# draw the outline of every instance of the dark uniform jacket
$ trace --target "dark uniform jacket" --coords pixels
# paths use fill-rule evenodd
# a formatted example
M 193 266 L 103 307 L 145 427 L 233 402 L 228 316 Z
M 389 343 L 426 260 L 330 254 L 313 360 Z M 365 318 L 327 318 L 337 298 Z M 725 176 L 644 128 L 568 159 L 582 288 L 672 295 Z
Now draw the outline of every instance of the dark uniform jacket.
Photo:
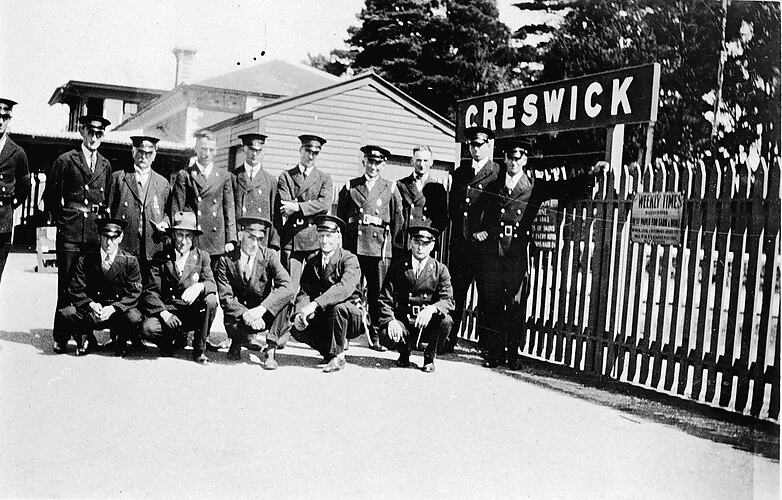
M 523 175 L 510 193 L 505 186 L 505 173 L 496 179 L 488 188 L 493 196 L 489 198 L 482 220 L 481 229 L 487 231 L 488 236 L 482 248 L 487 256 L 506 257 L 527 261 L 531 251 L 536 250 L 531 234 L 532 225 L 542 203 L 550 199 L 573 195 L 583 191 L 593 184 L 593 176 L 583 175 L 560 181 L 549 181 Z
M 453 172 L 449 201 L 449 211 L 452 224 L 451 233 L 451 245 L 473 242 L 473 234 L 480 231 L 481 217 L 487 201 L 490 197 L 486 194 L 486 190 L 491 183 L 497 179 L 501 168 L 490 159 L 479 172 L 476 176 L 472 167 L 472 159 L 464 162 Z
M 442 232 L 448 224 L 447 195 L 444 185 L 428 177 L 420 191 L 417 186 L 414 175 L 412 174 L 396 182 L 402 201 L 403 222 L 397 240 L 397 247 L 403 250 L 407 250 L 408 236 L 407 229 L 412 225 L 431 224 L 431 226 Z
M 177 257 L 175 249 L 171 246 L 166 249 L 156 253 L 153 257 L 148 280 L 145 286 L 140 308 L 145 315 L 150 316 L 158 315 L 164 310 L 173 310 L 177 308 L 185 308 L 189 305 L 181 299 L 183 292 L 189 287 L 197 283 L 204 283 L 203 296 L 217 292 L 217 288 L 210 264 L 210 255 L 206 252 L 195 247 L 191 249 L 181 276 L 178 272 L 175 263 Z
M 337 215 L 346 222 L 346 227 L 343 242 L 344 247 L 361 256 L 390 258 L 392 254 L 392 246 L 403 224 L 400 195 L 395 182 L 379 177 L 375 182 L 371 192 L 367 190 L 366 177 L 362 176 L 351 180 L 340 192 L 337 209 Z
M 6 133 L 6 142 L 0 154 L 0 233 L 6 233 L 11 232 L 13 223 L 13 210 L 23 203 L 30 191 L 30 177 L 27 157 L 23 149 L 16 144 Z
M 408 316 L 415 316 L 418 312 L 413 308 L 434 305 L 441 316 L 452 312 L 455 306 L 453 296 L 450 274 L 446 266 L 430 256 L 416 279 L 412 265 L 412 256 L 408 253 L 404 260 L 395 261 L 391 266 L 386 276 L 380 296 L 380 327 L 384 326 L 394 319 L 409 323 Z
M 277 196 L 278 188 L 276 179 L 261 167 L 253 178 L 252 183 L 248 184 L 247 174 L 244 164 L 232 174 L 232 184 L 236 214 L 236 220 L 245 217 L 265 218 L 272 222 L 276 220 L 274 213 L 277 203 Z M 272 226 L 267 233 L 267 246 L 278 249 L 280 248 L 279 234 L 276 227 Z
M 213 165 L 208 179 L 203 176 L 197 166 L 193 164 L 177 173 L 171 195 L 171 214 L 181 211 L 193 211 L 196 215 L 197 223 L 203 234 L 198 237 L 198 248 L 212 255 L 225 253 L 225 243 L 237 241 L 234 200 L 231 177 L 228 172 Z
M 359 285 L 361 277 L 361 271 L 357 257 L 349 251 L 342 248 L 337 248 L 332 255 L 330 261 L 324 270 L 321 266 L 322 262 L 322 251 L 315 252 L 307 258 L 302 273 L 300 284 L 300 290 L 296 299 L 295 311 L 299 311 L 310 302 L 315 301 L 323 309 L 360 297 Z
M 93 174 L 80 147 L 59 156 L 48 172 L 44 197 L 44 203 L 57 227 L 57 235 L 58 241 L 77 243 L 98 243 L 98 235 L 94 221 L 105 210 L 112 170 L 109 162 L 98 151 Z
M 280 201 L 295 201 L 299 203 L 300 211 L 293 214 L 283 221 L 281 209 L 277 207 L 278 227 L 282 227 L 280 234 L 281 247 L 296 251 L 313 251 L 319 248 L 316 228 L 312 220 L 315 215 L 326 214 L 330 211 L 333 201 L 333 186 L 331 177 L 326 173 L 322 172 L 315 166 L 305 180 L 298 165 L 281 174 L 278 181 L 278 191 Z
M 263 318 L 267 326 L 270 326 L 283 307 L 289 304 L 295 293 L 289 274 L 281 264 L 276 251 L 267 248 L 259 247 L 256 253 L 252 274 L 249 280 L 245 279 L 240 264 L 241 250 L 239 249 L 221 256 L 215 271 L 221 307 L 227 324 L 240 322 L 242 314 L 248 310 L 261 305 L 268 310 Z
M 136 178 L 135 167 L 128 170 L 115 172 L 112 175 L 107 203 L 112 217 L 126 221 L 128 224 L 123 232 L 124 236 L 120 246 L 125 251 L 148 260 L 163 249 L 163 235 L 152 225 L 168 219 L 166 211 L 170 190 L 169 182 L 158 173 L 151 171 L 143 192 L 139 192 L 139 186 Z
M 96 250 L 80 255 L 76 263 L 74 273 L 68 287 L 68 292 L 71 303 L 78 310 L 84 314 L 88 314 L 92 311 L 89 306 L 90 302 L 96 302 L 104 306 L 113 306 L 119 312 L 125 312 L 137 306 L 142 290 L 142 284 L 139 264 L 137 258 L 119 249 L 110 269 L 105 273 L 102 267 L 100 251 Z

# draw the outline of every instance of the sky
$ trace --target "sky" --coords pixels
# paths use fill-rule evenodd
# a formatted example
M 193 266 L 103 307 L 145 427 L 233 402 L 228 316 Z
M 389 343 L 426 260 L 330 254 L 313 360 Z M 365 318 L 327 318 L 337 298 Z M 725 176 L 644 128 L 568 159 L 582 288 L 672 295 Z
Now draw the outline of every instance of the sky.
M 63 105 L 48 106 L 48 101 L 55 89 L 71 80 L 76 80 L 168 90 L 174 85 L 175 63 L 172 50 L 176 45 L 197 48 L 192 70 L 193 82 L 273 59 L 300 62 L 307 59 L 307 54 L 328 54 L 333 48 L 343 48 L 349 26 L 358 24 L 356 16 L 364 5 L 364 0 L 175 0 L 90 1 L 82 0 L 0 0 L 0 18 L 4 19 L 0 37 L 0 96 L 18 101 L 10 128 L 19 131 L 62 131 L 67 125 L 67 108 Z M 500 19 L 513 28 L 520 26 L 519 11 L 511 5 L 511 0 L 499 0 Z

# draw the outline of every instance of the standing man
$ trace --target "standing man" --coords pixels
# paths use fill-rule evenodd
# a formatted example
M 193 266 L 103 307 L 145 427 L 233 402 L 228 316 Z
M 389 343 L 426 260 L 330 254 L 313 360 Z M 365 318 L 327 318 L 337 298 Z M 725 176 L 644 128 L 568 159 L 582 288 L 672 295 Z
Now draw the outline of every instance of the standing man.
M 55 323 L 60 323 L 65 331 L 73 333 L 77 343 L 76 355 L 86 355 L 96 347 L 96 341 L 92 333 L 96 329 L 109 328 L 115 340 L 115 355 L 120 356 L 126 354 L 127 340 L 137 336 L 142 320 L 141 314 L 136 307 L 142 290 L 141 275 L 138 261 L 135 257 L 124 252 L 119 248 L 123 235 L 125 221 L 106 218 L 96 220 L 100 243 L 98 251 L 87 252 L 79 256 L 74 266 L 72 278 L 69 283 L 67 291 L 69 304 L 57 311 Z
M 243 165 L 234 171 L 232 178 L 232 184 L 237 222 L 240 218 L 251 217 L 272 221 L 276 219 L 274 211 L 277 205 L 277 180 L 264 169 L 262 165 L 264 144 L 267 136 L 256 133 L 239 135 L 239 138 L 242 142 L 245 160 Z M 266 232 L 266 240 L 259 242 L 264 246 L 280 250 L 280 242 L 277 228 L 270 226 Z
M 98 115 L 85 115 L 79 119 L 82 141 L 79 147 L 58 157 L 47 174 L 47 182 L 43 197 L 45 206 L 57 228 L 57 239 L 56 246 L 58 277 L 58 290 L 57 311 L 67 306 L 66 298 L 73 265 L 80 253 L 88 252 L 97 253 L 99 240 L 94 228 L 99 214 L 105 211 L 112 171 L 110 163 L 98 151 L 109 121 Z M 55 315 L 53 333 L 55 353 L 66 353 L 70 333 L 63 328 L 61 316 Z
M 221 257 L 216 269 L 216 278 L 226 331 L 231 341 L 228 358 L 234 360 L 241 359 L 241 347 L 259 333 L 268 330 L 281 310 L 295 297 L 289 275 L 282 266 L 276 252 L 261 245 L 271 227 L 271 220 L 247 217 L 239 219 L 239 248 Z M 269 331 L 266 341 L 265 356 L 261 366 L 269 371 L 280 367 L 274 357 L 279 344 L 284 345 L 287 340 L 278 338 L 275 331 Z M 289 334 L 290 329 L 284 329 L 285 335 Z
M 522 366 L 519 349 L 526 316 L 526 297 L 529 290 L 529 278 L 530 256 L 536 249 L 531 236 L 532 225 L 542 203 L 552 198 L 558 198 L 582 192 L 593 184 L 595 175 L 607 166 L 607 162 L 598 162 L 587 174 L 560 181 L 549 181 L 535 178 L 533 172 L 526 169 L 528 159 L 526 145 L 513 141 L 505 150 L 506 172 L 487 187 L 490 194 L 477 239 L 484 242 L 481 248 L 482 267 L 485 278 L 479 282 L 483 286 L 479 291 L 481 299 L 478 327 L 486 349 L 484 367 L 494 368 L 507 362 L 510 369 L 517 370 Z
M 188 210 L 196 214 L 197 225 L 202 232 L 198 244 L 200 249 L 210 254 L 213 269 L 222 253 L 234 250 L 236 240 L 235 210 L 231 176 L 228 172 L 215 166 L 213 162 L 216 151 L 216 137 L 210 130 L 198 133 L 195 147 L 197 158 L 194 164 L 177 172 L 171 195 L 171 214 Z
M 298 137 L 301 142 L 299 163 L 291 169 L 283 172 L 278 179 L 278 187 L 279 207 L 275 214 L 277 218 L 275 225 L 282 228 L 280 232 L 281 256 L 282 264 L 289 273 L 294 291 L 298 291 L 303 265 L 307 257 L 319 248 L 318 235 L 314 222 L 314 217 L 328 213 L 331 209 L 333 201 L 333 186 L 331 177 L 317 168 L 315 164 L 322 147 L 327 141 L 320 136 L 305 134 Z M 290 307 L 286 307 L 280 314 L 272 329 L 280 341 L 288 337 L 281 330 L 289 327 Z M 280 344 L 278 348 L 283 348 L 285 344 Z
M 400 353 L 397 366 L 406 368 L 410 366 L 409 355 L 421 339 L 427 343 L 424 353 L 423 371 L 429 373 L 435 370 L 434 362 L 439 345 L 445 341 L 453 325 L 450 313 L 454 308 L 452 288 L 449 271 L 445 265 L 430 256 L 440 231 L 428 225 L 414 225 L 408 229 L 412 248 L 403 258 L 395 260 L 392 264 L 386 277 L 380 297 L 381 317 L 380 323 L 385 339 Z
M 344 350 L 349 338 L 354 338 L 362 333 L 362 312 L 355 303 L 361 296 L 359 289 L 361 276 L 361 271 L 357 257 L 342 247 L 342 234 L 345 224 L 340 218 L 328 215 L 320 215 L 316 219 L 320 251 L 312 254 L 305 263 L 301 278 L 301 287 L 296 299 L 295 312 L 293 319 L 293 334 L 296 339 L 309 345 L 318 351 L 323 357 L 323 371 L 327 373 L 343 370 L 345 364 Z
M 451 223 L 451 231 L 449 251 L 449 268 L 452 277 L 455 306 L 453 327 L 443 352 L 451 352 L 457 341 L 466 302 L 468 290 L 474 279 L 477 284 L 477 289 L 480 295 L 483 278 L 480 265 L 480 249 L 486 238 L 480 239 L 480 223 L 484 208 L 489 197 L 486 193 L 487 186 L 496 180 L 499 174 L 500 168 L 491 158 L 491 141 L 495 136 L 494 131 L 484 127 L 470 127 L 465 130 L 465 135 L 469 149 L 471 159 L 461 164 L 453 173 L 449 201 L 449 208 Z M 479 338 L 480 347 L 485 348 L 485 339 Z M 480 297 L 479 307 L 483 307 L 485 301 Z
M 350 180 L 340 192 L 337 209 L 337 215 L 346 222 L 345 237 L 345 248 L 357 255 L 366 284 L 368 306 L 372 325 L 369 327 L 370 347 L 380 352 L 387 349 L 379 342 L 378 329 L 380 318 L 379 295 L 392 255 L 393 244 L 402 226 L 402 201 L 395 182 L 384 179 L 380 175 L 390 153 L 380 146 L 368 145 L 359 149 L 364 153 L 363 164 L 365 171 L 363 176 Z
M 155 253 L 162 250 L 166 229 L 169 224 L 166 212 L 166 206 L 170 191 L 169 183 L 163 176 L 152 170 L 152 165 L 155 160 L 158 138 L 147 136 L 132 136 L 132 154 L 134 165 L 131 169 L 113 172 L 108 197 L 108 208 L 112 218 L 122 220 L 127 223 L 122 241 L 121 248 L 139 259 L 142 274 L 146 279 L 150 264 Z
M 1 280 L 5 264 L 12 245 L 13 213 L 16 207 L 22 204 L 29 194 L 30 186 L 30 177 L 27 157 L 23 149 L 16 144 L 8 135 L 8 126 L 12 117 L 12 110 L 17 103 L 11 99 L 0 98 L 0 282 Z
M 440 233 L 444 230 L 448 223 L 447 200 L 447 192 L 442 184 L 432 179 L 429 172 L 433 163 L 433 156 L 429 146 L 422 145 L 414 147 L 411 161 L 414 170 L 410 175 L 396 182 L 402 199 L 403 225 L 395 242 L 394 257 L 402 257 L 407 254 L 409 238 L 408 227 L 422 225 L 430 225 Z M 437 243 L 434 250 L 438 249 Z
M 173 241 L 171 247 L 156 253 L 153 259 L 141 304 L 142 310 L 147 317 L 143 323 L 143 336 L 157 344 L 162 355 L 172 355 L 176 349 L 185 345 L 187 331 L 194 330 L 192 359 L 199 364 L 206 364 L 209 360 L 205 354 L 205 345 L 215 316 L 218 303 L 217 288 L 212 272 L 210 255 L 194 245 L 194 240 L 202 231 L 197 228 L 195 213 L 190 212 L 179 212 L 174 215 L 173 226 L 169 229 Z

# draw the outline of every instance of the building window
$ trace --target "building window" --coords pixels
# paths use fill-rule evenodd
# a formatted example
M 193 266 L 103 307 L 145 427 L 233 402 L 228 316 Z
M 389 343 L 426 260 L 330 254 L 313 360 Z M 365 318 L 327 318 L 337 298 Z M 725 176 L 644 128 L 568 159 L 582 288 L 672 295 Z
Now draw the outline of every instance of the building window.
M 131 115 L 137 114 L 136 113 L 138 109 L 138 103 L 132 102 L 124 102 L 123 109 L 123 113 L 124 117 L 133 116 Z

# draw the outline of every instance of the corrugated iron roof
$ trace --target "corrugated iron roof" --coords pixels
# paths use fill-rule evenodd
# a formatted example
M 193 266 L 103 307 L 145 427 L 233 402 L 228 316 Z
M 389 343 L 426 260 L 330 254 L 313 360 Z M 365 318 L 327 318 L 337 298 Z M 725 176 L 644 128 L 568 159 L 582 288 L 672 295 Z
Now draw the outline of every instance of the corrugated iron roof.
M 11 137 L 18 136 L 26 136 L 33 139 L 37 138 L 48 139 L 81 141 L 81 136 L 79 132 L 63 131 L 59 132 L 45 131 L 11 130 L 9 132 Z M 132 143 L 129 136 L 138 135 L 132 132 L 108 131 L 104 137 L 103 142 L 105 143 L 130 146 Z M 192 149 L 175 142 L 161 140 L 158 144 L 158 149 L 184 151 Z

